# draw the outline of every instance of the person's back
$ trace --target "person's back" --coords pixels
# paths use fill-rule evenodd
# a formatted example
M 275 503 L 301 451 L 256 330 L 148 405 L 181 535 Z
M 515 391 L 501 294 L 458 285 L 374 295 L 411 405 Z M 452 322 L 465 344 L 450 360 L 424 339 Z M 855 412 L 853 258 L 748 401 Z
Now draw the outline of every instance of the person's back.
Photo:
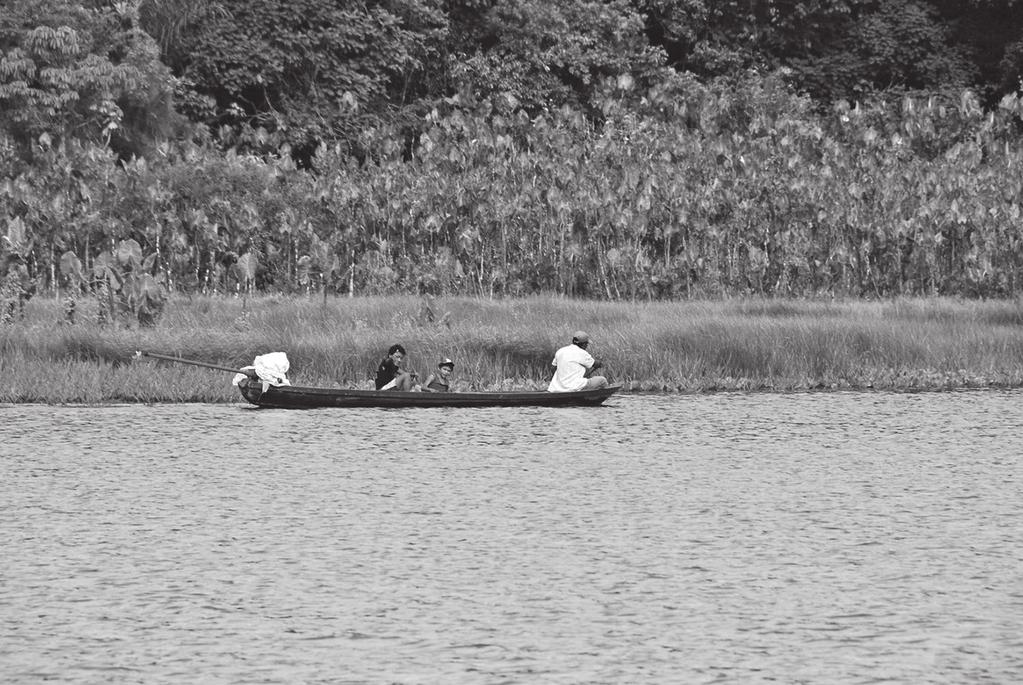
M 589 376 L 592 372 L 601 367 L 602 363 L 594 359 L 587 350 L 589 339 L 588 335 L 582 331 L 578 331 L 573 335 L 572 344 L 558 349 L 551 365 L 555 367 L 555 373 L 548 387 L 548 392 L 568 392 L 605 387 L 609 384 L 604 376 Z

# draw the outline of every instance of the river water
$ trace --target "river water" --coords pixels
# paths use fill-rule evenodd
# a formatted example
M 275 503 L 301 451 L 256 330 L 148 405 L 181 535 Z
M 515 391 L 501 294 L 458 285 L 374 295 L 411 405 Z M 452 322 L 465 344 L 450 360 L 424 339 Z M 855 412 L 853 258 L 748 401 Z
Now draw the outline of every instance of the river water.
M 986 391 L 930 394 L 852 393 L 617 396 L 598 409 L 261 410 L 239 405 L 0 406 L 0 681 L 7 683 L 751 683 L 1011 683 L 1023 681 L 1023 392 Z

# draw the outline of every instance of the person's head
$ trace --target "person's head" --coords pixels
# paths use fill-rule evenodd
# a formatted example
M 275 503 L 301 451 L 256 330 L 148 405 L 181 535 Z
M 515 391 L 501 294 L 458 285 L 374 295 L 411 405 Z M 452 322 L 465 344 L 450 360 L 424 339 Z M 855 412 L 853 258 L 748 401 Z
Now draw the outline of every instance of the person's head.
M 392 358 L 396 362 L 400 362 L 406 355 L 406 351 L 404 347 L 400 344 L 393 344 L 388 350 L 388 356 Z
M 574 332 L 572 339 L 572 343 L 584 349 L 588 346 L 589 342 L 589 337 L 587 333 L 581 330 Z
M 454 367 L 454 362 L 448 358 L 443 358 L 438 365 L 438 369 L 442 376 L 447 376 L 453 371 Z

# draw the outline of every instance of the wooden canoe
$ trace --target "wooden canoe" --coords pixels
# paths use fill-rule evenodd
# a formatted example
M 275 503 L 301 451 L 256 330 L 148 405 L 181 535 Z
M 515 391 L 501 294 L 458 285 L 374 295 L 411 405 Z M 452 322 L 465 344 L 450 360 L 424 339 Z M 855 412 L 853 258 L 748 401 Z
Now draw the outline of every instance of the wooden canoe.
M 245 400 L 260 407 L 298 409 L 337 407 L 344 408 L 384 407 L 389 408 L 452 407 L 531 407 L 598 406 L 620 389 L 620 384 L 599 389 L 558 393 L 534 391 L 457 392 L 445 393 L 387 391 L 291 386 L 270 386 L 264 393 L 261 382 L 246 379 L 237 384 Z

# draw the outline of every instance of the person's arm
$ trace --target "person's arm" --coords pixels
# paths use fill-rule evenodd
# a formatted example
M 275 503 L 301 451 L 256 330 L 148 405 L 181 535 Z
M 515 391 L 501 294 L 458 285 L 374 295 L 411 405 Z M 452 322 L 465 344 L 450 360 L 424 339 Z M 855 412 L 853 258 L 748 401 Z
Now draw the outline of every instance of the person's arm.
M 432 373 L 427 376 L 425 381 L 421 384 L 421 390 L 425 392 L 436 392 L 431 388 L 429 387 L 436 375 Z
M 584 351 L 579 361 L 585 370 L 583 376 L 585 378 L 589 378 L 591 374 L 601 367 L 602 363 L 596 360 L 588 351 Z

